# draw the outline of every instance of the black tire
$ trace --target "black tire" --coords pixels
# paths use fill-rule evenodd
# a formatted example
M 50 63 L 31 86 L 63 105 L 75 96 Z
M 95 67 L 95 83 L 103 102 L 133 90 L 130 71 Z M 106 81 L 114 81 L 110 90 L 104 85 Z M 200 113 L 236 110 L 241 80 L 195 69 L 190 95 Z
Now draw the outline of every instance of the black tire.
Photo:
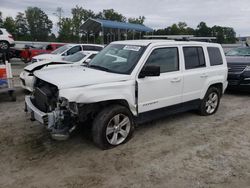
M 122 144 L 126 143 L 132 136 L 134 131 L 134 124 L 133 117 L 129 109 L 124 106 L 118 105 L 112 105 L 105 108 L 98 113 L 93 122 L 92 131 L 93 143 L 94 141 L 95 145 L 102 149 L 109 149 L 119 145 Z M 120 114 L 122 118 L 124 114 L 124 116 L 125 116 L 127 121 L 129 119 L 130 124 L 130 128 L 125 139 L 125 140 L 118 144 L 111 144 L 107 134 L 106 136 L 107 127 L 110 126 L 110 125 L 113 120 L 118 114 L 120 120 Z M 123 139 L 121 134 L 119 132 L 117 133 L 113 132 L 113 136 L 114 138 L 114 134 L 119 134 L 121 139 Z M 112 133 L 108 134 L 111 135 Z M 122 121 L 126 119 L 124 118 L 124 119 Z M 115 124 L 115 123 L 116 122 L 112 123 Z
M 206 116 L 211 115 L 217 112 L 220 102 L 221 95 L 219 89 L 215 87 L 210 87 L 207 92 L 205 96 L 201 102 L 199 109 L 199 114 L 203 116 Z M 211 96 L 213 95 L 213 94 L 217 96 L 217 101 L 216 105 L 214 101 L 214 103 L 209 101 Z M 210 105 L 211 110 L 207 109 L 209 108 L 208 106 Z M 212 109 L 213 107 L 213 111 Z
M 10 44 L 6 41 L 0 41 L 0 52 L 9 52 Z

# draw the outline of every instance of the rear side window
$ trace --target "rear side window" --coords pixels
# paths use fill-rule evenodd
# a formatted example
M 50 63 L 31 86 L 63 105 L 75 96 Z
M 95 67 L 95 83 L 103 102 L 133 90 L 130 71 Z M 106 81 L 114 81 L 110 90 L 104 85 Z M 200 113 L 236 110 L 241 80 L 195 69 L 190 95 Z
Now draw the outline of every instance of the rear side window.
M 68 49 L 67 55 L 71 55 L 77 52 L 81 51 L 81 46 L 76 46 L 72 47 L 69 51 Z
M 100 51 L 104 48 L 97 46 L 92 46 L 84 45 L 82 47 L 84 52 L 85 51 Z
M 4 34 L 3 33 L 1 29 L 0 31 L 0 35 Z
M 146 63 L 146 65 L 155 65 L 160 66 L 160 72 L 162 73 L 167 72 L 178 71 L 179 69 L 179 61 L 178 54 L 178 50 L 179 49 L 170 47 L 168 48 L 163 48 L 155 49 L 150 55 Z
M 221 65 L 223 64 L 223 60 L 221 54 L 220 49 L 215 47 L 208 47 L 207 50 L 208 48 L 208 52 L 210 61 L 210 65 L 213 66 L 217 65 Z
M 184 56 L 185 62 L 185 68 L 188 69 L 192 69 L 197 68 L 204 67 L 206 66 L 205 61 L 204 53 L 202 47 L 183 47 Z

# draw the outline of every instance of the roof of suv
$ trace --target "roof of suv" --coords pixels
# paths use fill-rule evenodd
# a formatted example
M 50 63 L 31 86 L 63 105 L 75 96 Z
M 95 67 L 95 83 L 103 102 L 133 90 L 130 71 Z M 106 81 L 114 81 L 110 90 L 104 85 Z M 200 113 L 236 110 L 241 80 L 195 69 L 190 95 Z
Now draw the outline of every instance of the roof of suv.
M 182 45 L 201 45 L 212 46 L 210 45 L 216 46 L 220 44 L 214 43 L 201 42 L 189 41 L 183 41 L 167 40 L 128 40 L 126 41 L 116 41 L 111 43 L 114 44 L 118 44 L 131 45 L 135 45 L 146 46 L 150 44 L 161 45 L 171 44 Z

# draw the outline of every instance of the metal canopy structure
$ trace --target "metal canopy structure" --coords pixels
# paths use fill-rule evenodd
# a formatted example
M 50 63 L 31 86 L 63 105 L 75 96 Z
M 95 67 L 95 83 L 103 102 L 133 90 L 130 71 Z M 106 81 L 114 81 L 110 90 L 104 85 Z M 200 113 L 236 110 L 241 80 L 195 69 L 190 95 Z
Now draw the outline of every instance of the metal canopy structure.
M 128 32 L 132 33 L 134 40 L 135 34 L 136 33 L 140 33 L 140 38 L 142 32 L 148 33 L 149 32 L 153 32 L 153 29 L 143 25 L 139 24 L 128 23 L 115 21 L 99 19 L 94 19 L 90 18 L 81 26 L 81 30 L 86 33 L 92 33 L 97 34 L 103 38 L 103 44 L 105 39 L 105 35 L 107 38 L 107 43 L 111 41 L 113 41 L 117 39 L 120 40 L 122 35 L 124 35 L 127 40 Z
M 97 32 L 102 30 L 102 28 L 103 28 L 122 29 L 123 30 L 133 30 L 141 32 L 153 32 L 153 29 L 145 26 L 144 25 L 129 23 L 120 22 L 116 21 L 107 20 L 97 19 L 93 19 L 91 18 L 87 20 L 81 27 L 82 30 L 88 30 L 97 31 Z

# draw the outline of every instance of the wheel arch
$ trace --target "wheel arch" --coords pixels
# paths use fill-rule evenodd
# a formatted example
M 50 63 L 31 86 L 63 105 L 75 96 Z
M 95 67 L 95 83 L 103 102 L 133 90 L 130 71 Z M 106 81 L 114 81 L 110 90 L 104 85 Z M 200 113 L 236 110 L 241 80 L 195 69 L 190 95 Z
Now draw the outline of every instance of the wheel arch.
M 219 91 L 220 98 L 222 96 L 223 92 L 223 83 L 221 82 L 215 82 L 210 84 L 209 83 L 208 87 L 206 87 L 203 91 L 201 96 L 200 99 L 203 99 L 204 98 L 206 94 L 209 89 L 209 88 L 214 87 L 218 89 Z
M 211 85 L 210 85 L 208 89 L 212 87 L 214 87 L 218 89 L 219 91 L 220 98 L 222 96 L 223 90 L 223 84 L 221 83 L 216 83 Z
M 80 121 L 84 121 L 88 119 L 89 118 L 94 118 L 98 112 L 99 112 L 103 109 L 109 106 L 114 105 L 120 105 L 125 107 L 130 111 L 133 116 L 136 116 L 136 109 L 133 109 L 133 107 L 129 105 L 129 103 L 124 99 L 113 99 L 111 100 L 102 101 L 98 102 L 89 104 L 79 104 L 79 113 Z

